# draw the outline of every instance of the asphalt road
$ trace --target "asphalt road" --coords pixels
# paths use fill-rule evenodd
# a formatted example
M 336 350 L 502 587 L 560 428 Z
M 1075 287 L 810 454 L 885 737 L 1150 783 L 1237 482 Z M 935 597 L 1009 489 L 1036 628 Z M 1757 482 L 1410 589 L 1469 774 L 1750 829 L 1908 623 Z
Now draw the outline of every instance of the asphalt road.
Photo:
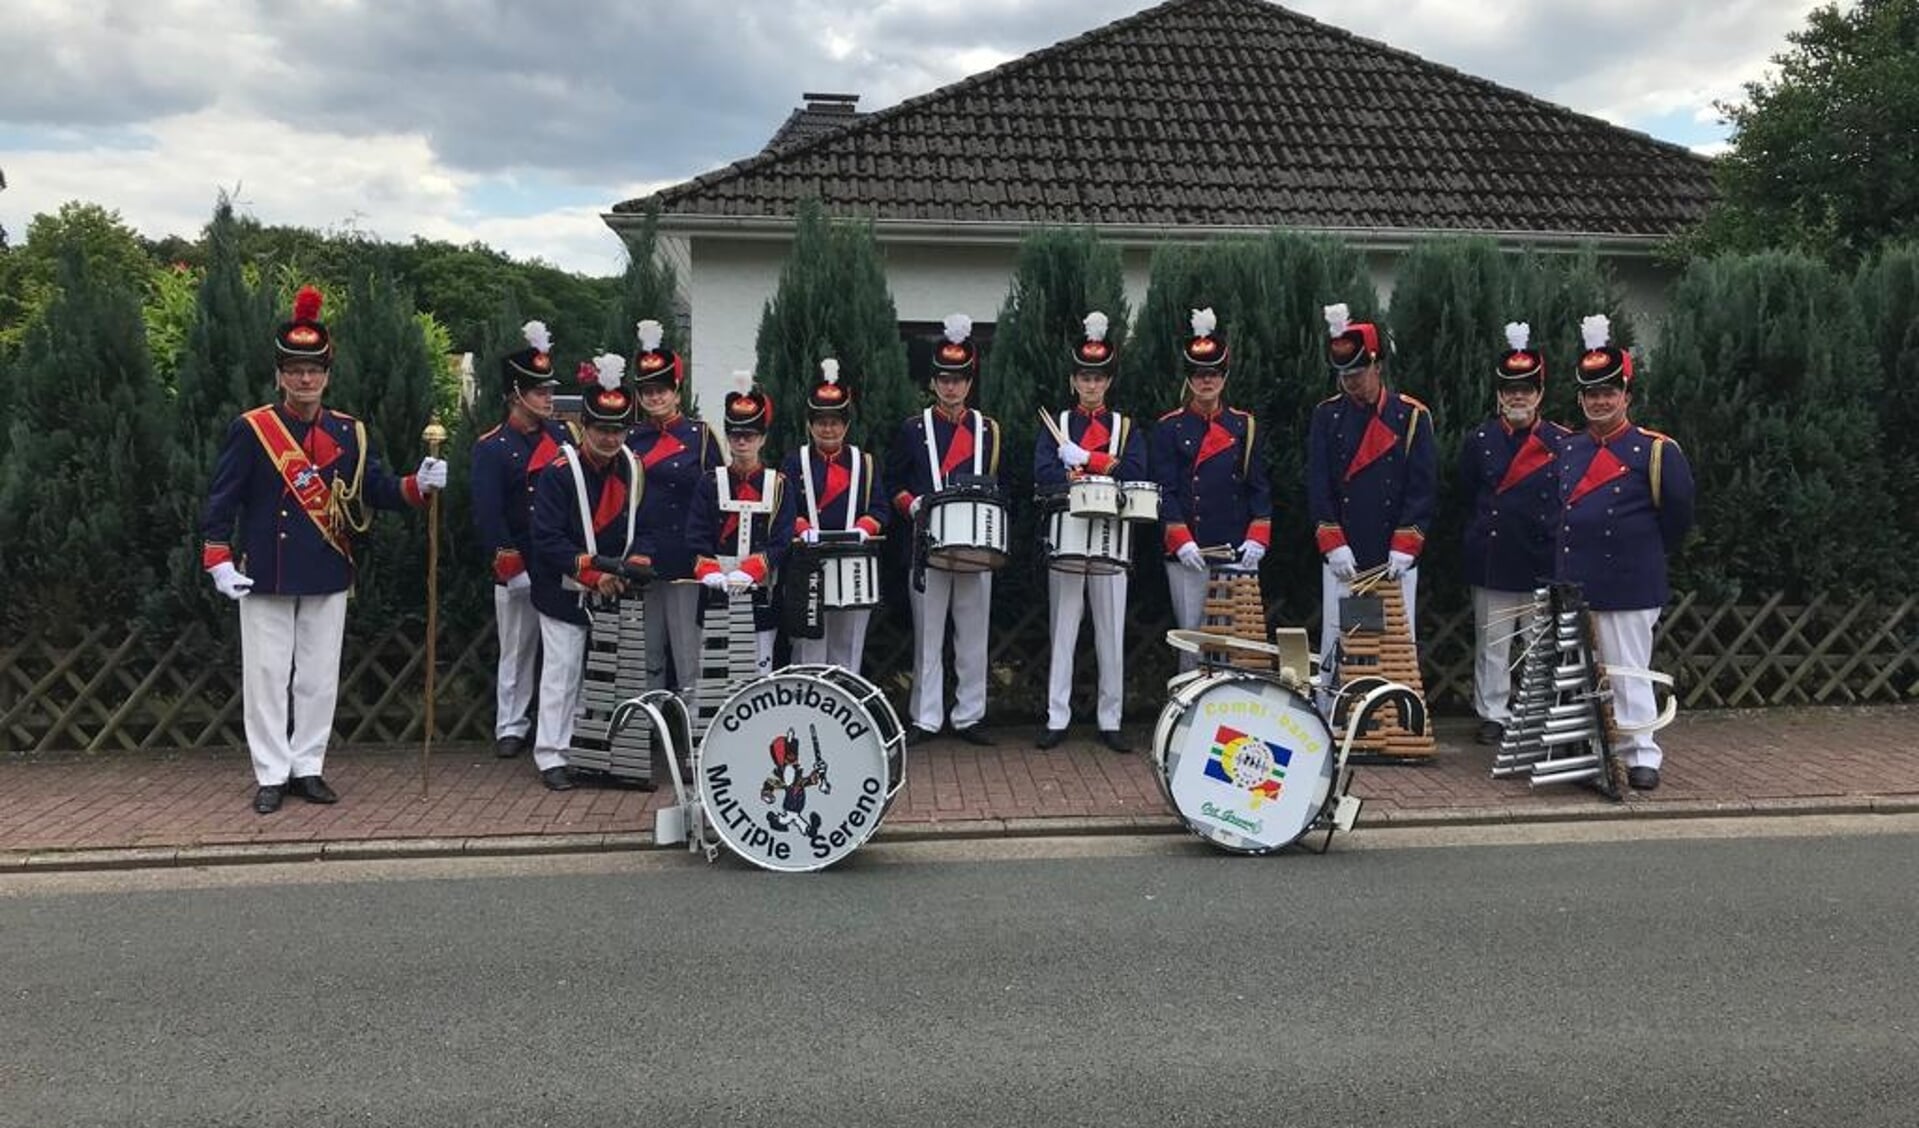
M 1919 1111 L 1919 834 L 1876 835 L 1338 849 L 1327 857 L 1228 859 L 1180 839 L 1082 841 L 1053 850 L 873 848 L 825 875 L 783 877 L 663 855 L 356 867 L 343 863 L 0 884 L 0 1125 L 1210 1124 L 1365 1125 L 1914 1125 Z

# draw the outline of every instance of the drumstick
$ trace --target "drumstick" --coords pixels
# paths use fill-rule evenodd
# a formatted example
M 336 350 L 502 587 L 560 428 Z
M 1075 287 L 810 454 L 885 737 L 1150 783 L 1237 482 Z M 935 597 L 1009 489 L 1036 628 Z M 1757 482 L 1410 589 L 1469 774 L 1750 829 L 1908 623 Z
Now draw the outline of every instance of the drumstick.
M 1036 409 L 1042 423 L 1055 440 L 1057 444 L 1062 446 L 1067 444 L 1069 440 L 1062 432 L 1051 415 L 1041 407 Z
M 1206 559 L 1213 560 L 1238 560 L 1238 550 L 1229 545 L 1221 545 L 1201 549 L 1201 556 Z

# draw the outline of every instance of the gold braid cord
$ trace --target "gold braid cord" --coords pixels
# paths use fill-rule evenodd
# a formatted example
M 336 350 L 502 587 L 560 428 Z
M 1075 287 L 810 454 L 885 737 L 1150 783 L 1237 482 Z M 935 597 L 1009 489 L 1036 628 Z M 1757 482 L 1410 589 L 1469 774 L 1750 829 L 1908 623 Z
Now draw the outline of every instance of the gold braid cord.
M 355 433 L 357 452 L 356 462 L 350 484 L 337 477 L 332 481 L 328 509 L 329 524 L 342 545 L 347 545 L 349 537 L 365 534 L 371 526 L 372 516 L 368 511 L 363 498 L 364 475 L 368 454 L 365 424 L 355 419 Z

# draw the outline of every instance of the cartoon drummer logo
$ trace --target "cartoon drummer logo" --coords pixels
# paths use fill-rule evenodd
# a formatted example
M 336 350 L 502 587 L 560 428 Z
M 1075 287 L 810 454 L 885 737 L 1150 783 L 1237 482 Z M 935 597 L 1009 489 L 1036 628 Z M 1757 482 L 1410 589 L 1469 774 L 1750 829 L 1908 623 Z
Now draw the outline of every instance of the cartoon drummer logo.
M 827 764 L 823 758 L 817 732 L 809 727 L 814 749 L 811 769 L 802 766 L 802 746 L 796 731 L 789 727 L 785 733 L 774 738 L 768 749 L 774 771 L 763 781 L 760 791 L 760 802 L 769 805 L 778 804 L 777 808 L 766 813 L 768 826 L 775 831 L 797 830 L 815 838 L 820 832 L 821 817 L 817 811 L 806 811 L 809 789 L 817 787 L 822 795 L 831 795 Z
M 1248 793 L 1251 808 L 1256 811 L 1265 803 L 1278 800 L 1283 790 L 1283 783 L 1292 754 L 1291 750 L 1222 725 L 1216 731 L 1204 769 L 1205 777 L 1228 784 Z

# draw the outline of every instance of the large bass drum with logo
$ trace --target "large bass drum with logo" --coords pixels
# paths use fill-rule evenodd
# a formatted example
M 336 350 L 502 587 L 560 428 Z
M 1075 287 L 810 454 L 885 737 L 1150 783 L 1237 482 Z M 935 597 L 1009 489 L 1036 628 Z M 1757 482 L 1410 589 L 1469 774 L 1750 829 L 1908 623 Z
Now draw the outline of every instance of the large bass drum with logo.
M 1193 833 L 1225 851 L 1244 854 L 1264 854 L 1283 849 L 1332 817 L 1339 763 L 1333 735 L 1311 699 L 1270 676 L 1244 670 L 1218 669 L 1197 672 L 1177 681 L 1156 725 L 1153 747 L 1157 781 L 1176 813 Z
M 778 872 L 821 870 L 847 857 L 877 831 L 905 782 L 904 733 L 896 714 L 877 686 L 837 666 L 792 666 L 740 686 L 720 707 L 700 745 L 694 768 L 698 803 L 706 825 L 728 849 L 753 864 Z

